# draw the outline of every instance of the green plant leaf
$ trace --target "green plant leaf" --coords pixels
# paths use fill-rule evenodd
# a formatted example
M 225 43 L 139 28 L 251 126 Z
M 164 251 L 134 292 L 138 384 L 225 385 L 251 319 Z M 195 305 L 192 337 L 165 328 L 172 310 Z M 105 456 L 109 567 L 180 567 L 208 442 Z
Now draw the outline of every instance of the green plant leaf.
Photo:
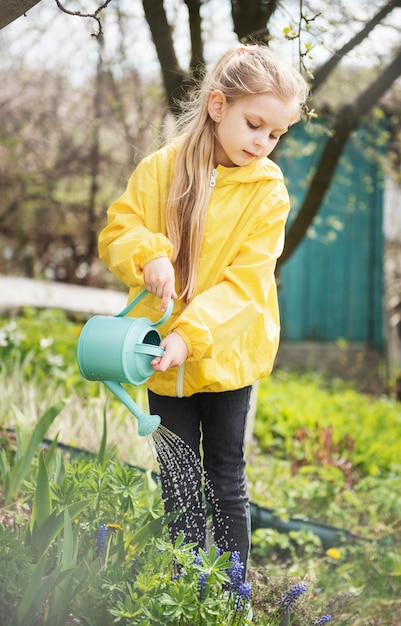
M 31 531 L 36 523 L 39 529 L 51 513 L 51 495 L 47 469 L 44 457 L 44 450 L 42 449 L 39 454 L 38 463 L 38 473 L 37 484 L 34 496 L 31 523 Z
M 79 543 L 76 534 L 74 537 L 73 527 L 68 509 L 64 509 L 64 529 L 62 541 L 59 535 L 59 543 L 58 570 L 61 572 L 68 571 L 74 574 L 59 580 L 57 585 L 51 590 L 48 602 L 48 609 L 46 623 L 50 626 L 64 626 L 70 607 L 73 598 L 79 589 L 81 590 L 85 580 L 86 568 L 82 562 L 77 568 L 77 555 Z
M 13 621 L 11 626 L 30 626 L 37 623 L 38 614 L 41 613 L 49 594 L 61 584 L 65 580 L 74 576 L 74 567 L 63 571 L 61 567 L 56 568 L 46 577 L 44 577 L 46 558 L 44 553 L 39 561 L 34 573 L 29 582 L 28 586 L 18 607 Z M 53 620 L 52 626 L 58 626 Z
M 166 521 L 166 517 L 160 517 L 149 522 L 144 525 L 135 532 L 131 533 L 127 536 L 131 548 L 135 554 L 141 553 L 154 537 L 162 534 Z
M 36 611 L 33 606 L 39 595 L 42 582 L 45 570 L 46 559 L 46 555 L 42 555 L 37 564 L 22 598 L 16 609 L 15 615 L 12 621 L 12 626 L 30 626 L 36 617 Z
M 64 511 L 60 512 L 53 511 L 43 522 L 40 528 L 37 523 L 34 523 L 31 530 L 31 524 L 27 525 L 27 532 L 25 536 L 25 541 L 26 545 L 30 545 L 33 551 L 36 551 L 39 555 L 45 552 L 61 531 L 64 524 Z M 71 518 L 73 519 L 83 511 L 91 503 L 90 499 L 74 503 L 66 507 Z
M 2 448 L 0 451 L 0 474 L 2 482 L 3 487 L 3 491 L 6 496 L 9 491 L 10 473 L 10 465 L 7 456 L 6 451 Z
M 32 462 L 37 448 L 43 439 L 48 429 L 64 407 L 67 401 L 63 400 L 52 407 L 45 412 L 29 435 L 27 430 L 22 427 L 16 428 L 17 442 L 16 460 L 10 471 L 10 477 L 8 485 L 8 490 L 5 494 L 5 505 L 9 504 L 16 496 L 21 483 L 28 475 L 31 469 Z M 21 415 L 23 415 L 15 406 L 14 410 Z
M 51 464 L 56 463 L 58 462 L 58 458 L 56 458 L 61 456 L 61 452 L 58 448 L 58 443 L 59 433 L 57 433 L 50 445 L 47 449 L 46 458 L 46 464 L 49 472 L 50 474 L 50 470 L 49 468 L 53 465 Z
M 106 412 L 104 409 L 103 416 L 103 430 L 101 443 L 100 448 L 98 454 L 98 459 L 102 466 L 105 460 L 106 453 L 107 437 L 107 425 Z

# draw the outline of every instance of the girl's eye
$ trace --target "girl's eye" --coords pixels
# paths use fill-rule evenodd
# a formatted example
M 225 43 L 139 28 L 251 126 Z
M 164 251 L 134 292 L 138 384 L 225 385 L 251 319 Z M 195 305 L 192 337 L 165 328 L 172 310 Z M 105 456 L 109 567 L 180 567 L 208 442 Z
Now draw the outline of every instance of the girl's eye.
M 254 130 L 256 130 L 258 127 L 259 126 L 252 124 L 248 119 L 247 122 L 248 127 Z

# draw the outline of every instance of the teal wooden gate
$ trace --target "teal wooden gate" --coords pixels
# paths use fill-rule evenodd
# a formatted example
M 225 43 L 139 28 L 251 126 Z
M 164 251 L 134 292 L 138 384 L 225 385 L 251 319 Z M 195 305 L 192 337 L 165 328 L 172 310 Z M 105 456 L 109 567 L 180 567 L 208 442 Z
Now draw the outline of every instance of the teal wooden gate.
M 383 233 L 382 225 L 383 203 L 383 182 L 377 155 L 383 149 L 378 146 L 378 131 L 373 135 L 364 128 L 353 134 L 339 163 L 330 190 L 308 235 L 281 269 L 279 295 L 283 341 L 333 341 L 344 339 L 349 342 L 356 342 L 379 348 L 383 347 Z M 278 160 L 287 181 L 294 213 L 300 204 L 307 184 L 307 180 L 326 139 L 323 126 L 314 123 L 307 133 L 302 124 L 293 128 L 284 149 L 279 153 Z

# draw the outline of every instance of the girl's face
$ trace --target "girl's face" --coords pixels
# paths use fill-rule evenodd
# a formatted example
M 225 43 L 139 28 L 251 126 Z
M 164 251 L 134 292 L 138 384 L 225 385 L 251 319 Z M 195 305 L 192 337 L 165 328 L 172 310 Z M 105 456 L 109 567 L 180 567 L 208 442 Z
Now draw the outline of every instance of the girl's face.
M 295 101 L 285 102 L 270 94 L 251 95 L 243 97 L 229 104 L 222 92 L 216 91 L 211 94 L 209 102 L 209 114 L 215 123 L 215 132 L 216 136 L 214 157 L 215 167 L 219 164 L 227 167 L 242 166 L 261 159 L 269 155 L 278 143 L 280 137 L 287 131 L 289 126 L 293 121 L 297 105 Z

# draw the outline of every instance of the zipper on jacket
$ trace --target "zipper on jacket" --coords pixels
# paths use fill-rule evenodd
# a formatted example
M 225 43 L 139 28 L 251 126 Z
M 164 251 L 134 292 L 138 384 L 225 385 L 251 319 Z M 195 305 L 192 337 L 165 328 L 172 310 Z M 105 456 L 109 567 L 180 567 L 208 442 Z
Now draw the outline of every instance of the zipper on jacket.
M 176 387 L 176 394 L 179 398 L 183 397 L 184 393 L 184 382 L 185 364 L 181 364 L 178 368 L 177 374 Z M 216 180 L 218 173 L 217 169 L 213 168 L 209 182 L 210 189 L 210 193 L 216 184 Z
M 212 171 L 209 183 L 209 185 L 212 189 L 216 184 L 216 180 L 218 173 L 217 169 L 214 168 Z
M 182 364 L 178 366 L 176 386 L 176 393 L 177 397 L 182 398 L 184 394 L 184 374 L 185 364 Z

